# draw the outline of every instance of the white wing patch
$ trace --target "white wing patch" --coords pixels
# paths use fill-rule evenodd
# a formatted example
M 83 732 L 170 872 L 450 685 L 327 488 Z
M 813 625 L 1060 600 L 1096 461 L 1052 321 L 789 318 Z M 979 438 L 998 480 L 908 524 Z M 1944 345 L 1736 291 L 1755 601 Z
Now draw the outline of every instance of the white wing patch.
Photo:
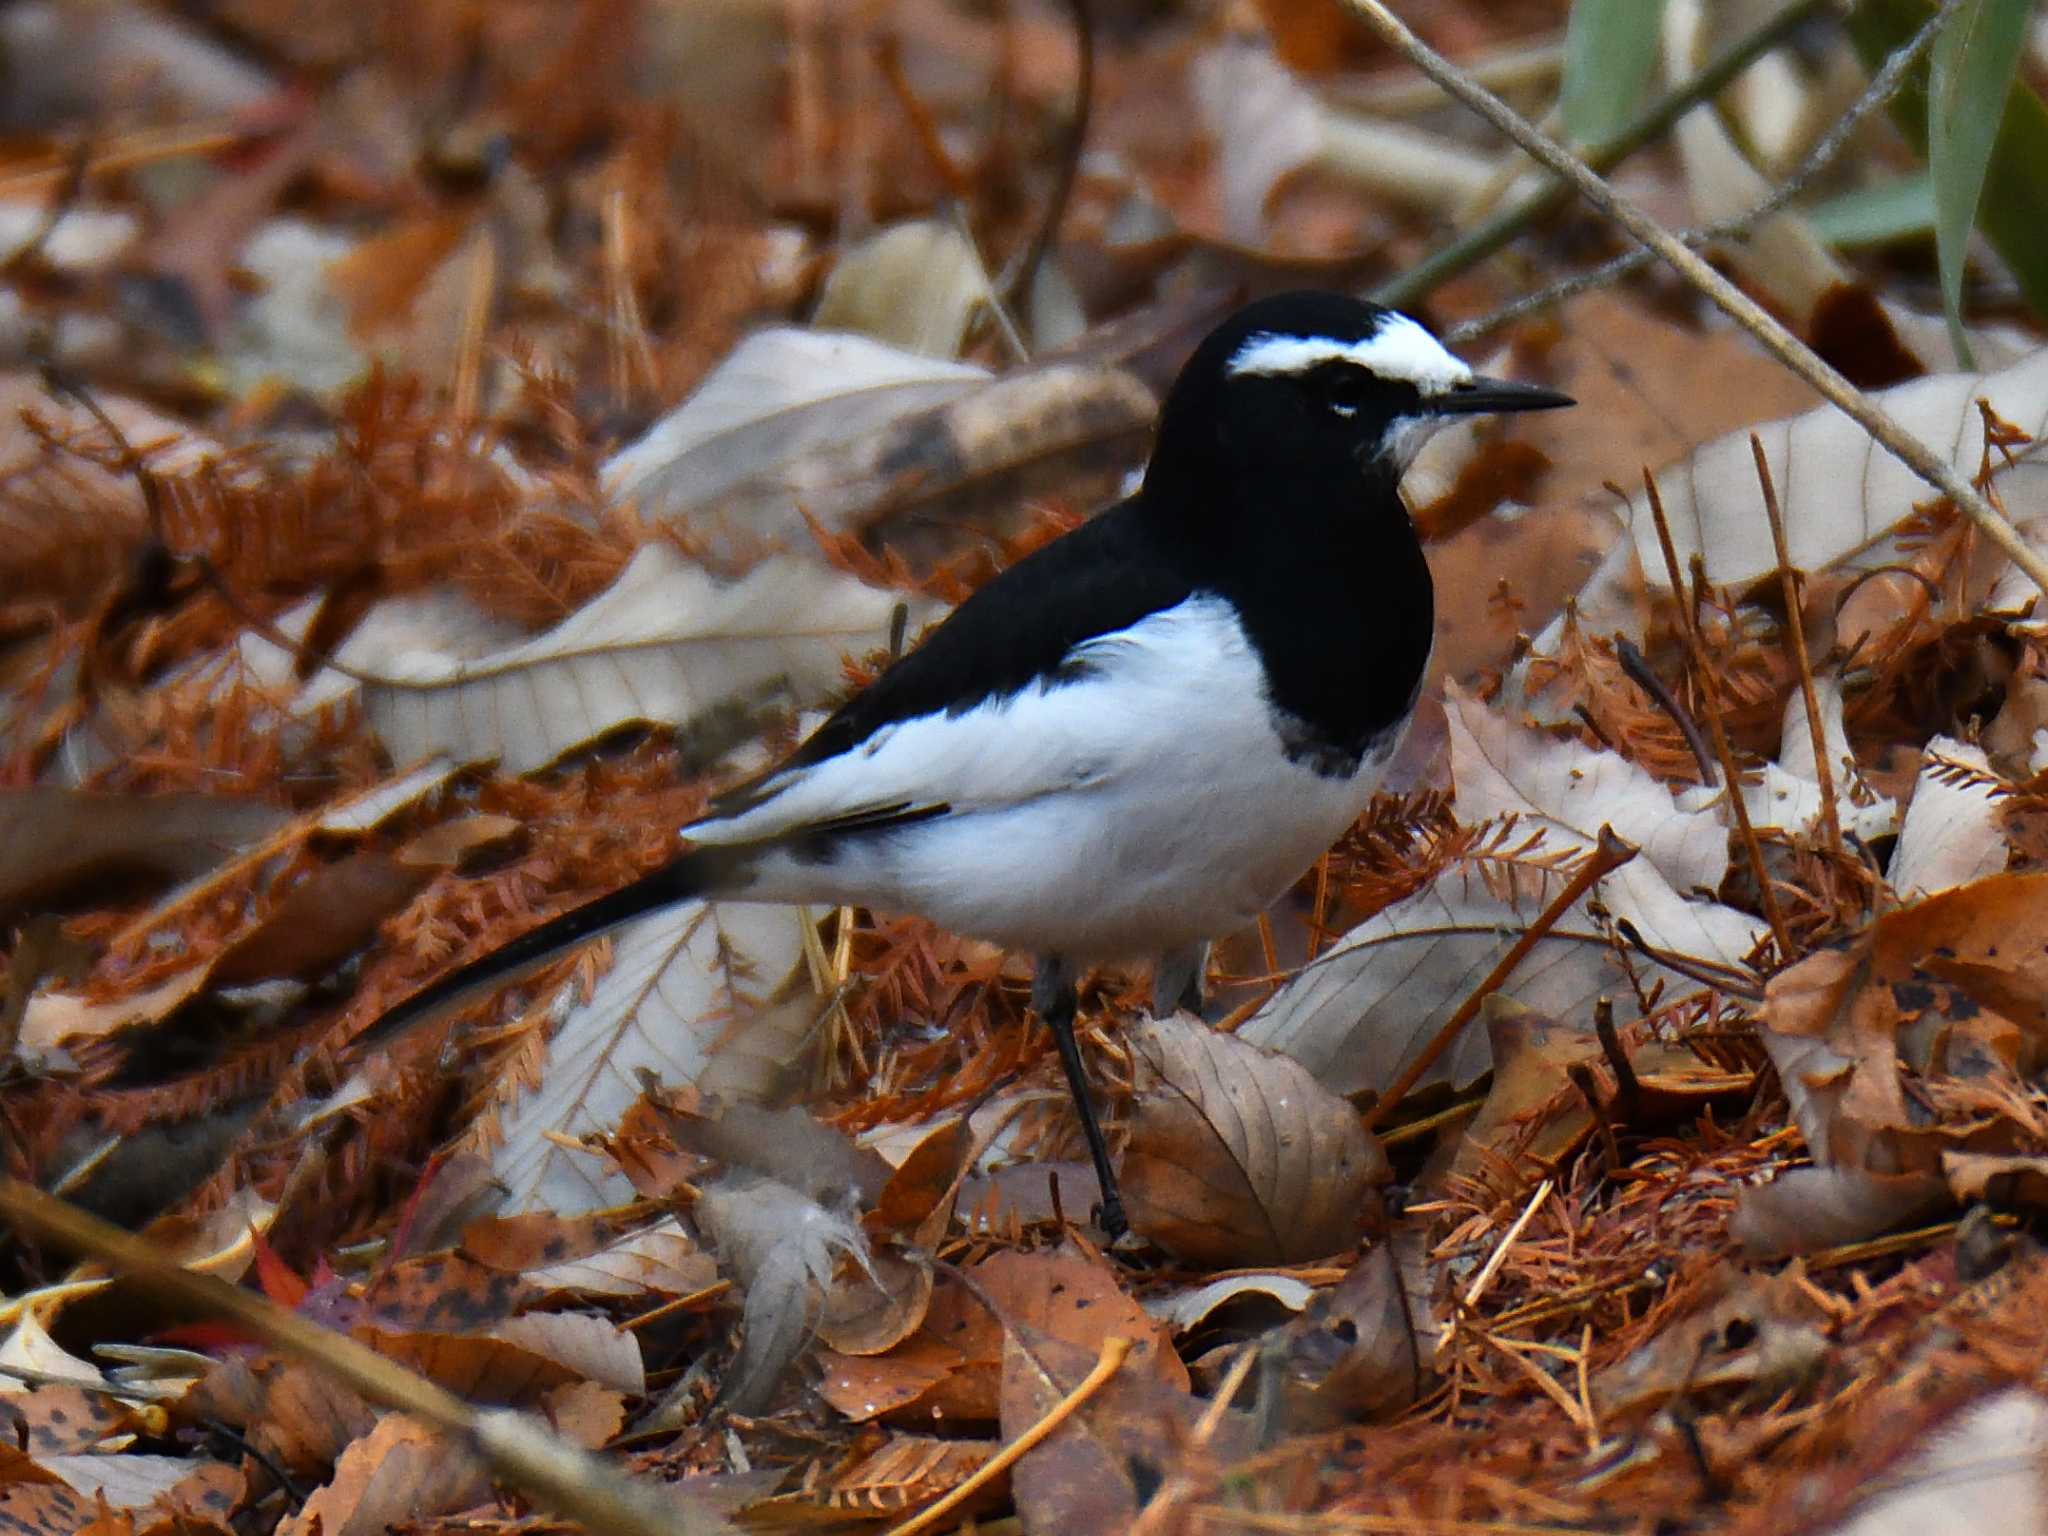
M 763 786 L 768 798 L 735 816 L 691 825 L 684 833 L 700 843 L 736 844 L 766 839 L 882 809 L 912 811 L 946 805 L 956 814 L 1007 807 L 1148 772 L 1186 752 L 1188 743 L 1227 735 L 1241 753 L 1278 750 L 1264 706 L 1264 678 L 1227 602 L 1200 596 L 1073 648 L 1064 665 L 1085 671 L 1050 687 L 1035 685 L 957 715 L 924 715 L 883 727 L 858 746 L 824 761 L 789 771 Z
M 1406 316 L 1389 314 L 1375 335 L 1352 343 L 1328 337 L 1260 333 L 1249 338 L 1230 359 L 1226 371 L 1232 376 L 1250 374 L 1282 376 L 1303 373 L 1330 361 L 1345 361 L 1381 377 L 1411 383 L 1425 396 L 1439 395 L 1473 378 L 1472 368 L 1446 350 L 1424 327 Z

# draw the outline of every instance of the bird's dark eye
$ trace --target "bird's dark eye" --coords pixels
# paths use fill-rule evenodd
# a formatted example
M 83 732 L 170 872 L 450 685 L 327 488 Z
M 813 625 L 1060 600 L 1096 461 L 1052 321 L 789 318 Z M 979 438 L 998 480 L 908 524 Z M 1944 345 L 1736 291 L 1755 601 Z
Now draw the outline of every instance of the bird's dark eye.
M 1324 402 L 1332 413 L 1344 418 L 1354 417 L 1366 399 L 1368 381 L 1359 369 L 1348 366 L 1330 368 L 1321 383 Z

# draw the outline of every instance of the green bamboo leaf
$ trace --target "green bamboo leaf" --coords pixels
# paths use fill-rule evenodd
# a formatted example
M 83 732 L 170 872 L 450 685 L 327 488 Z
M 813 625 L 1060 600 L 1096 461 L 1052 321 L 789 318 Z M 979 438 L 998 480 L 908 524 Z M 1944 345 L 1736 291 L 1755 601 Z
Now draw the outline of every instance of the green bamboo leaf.
M 1924 170 L 1836 195 L 1806 210 L 1807 221 L 1820 239 L 1839 248 L 1880 245 L 1931 236 L 1934 227 L 1935 203 L 1931 176 Z
M 1560 106 L 1567 139 L 1580 148 L 1598 147 L 1617 135 L 1628 122 L 1643 95 L 1656 61 L 1663 0 L 1573 0 L 1567 26 Z
M 1968 0 L 1944 29 L 1931 49 L 1929 87 L 1929 161 L 1935 196 L 1937 253 L 1945 311 L 1958 354 L 1967 366 L 1973 366 L 1961 319 L 1961 290 L 1968 238 L 1975 221 L 2010 86 L 2014 81 L 2033 0 Z
M 2034 313 L 2048 317 L 2048 104 L 2020 78 L 2011 78 L 2003 90 L 2003 108 L 1973 205 L 1976 223 L 2016 277 Z M 1860 0 L 1844 21 L 1867 67 L 1876 68 L 1891 51 L 1907 43 L 1935 12 L 1930 0 Z M 1929 68 L 1922 66 L 1890 105 L 1894 121 L 1917 151 L 1929 153 L 1930 118 Z M 1970 56 L 1962 61 L 1961 75 L 1982 68 L 1987 74 L 1998 62 L 1987 47 L 1979 63 L 1981 31 L 1958 45 Z M 1992 0 L 2003 14 L 1991 20 L 2011 24 L 2009 13 L 2027 14 L 2028 6 Z M 1937 199 L 1941 199 L 1941 166 L 1933 166 Z M 2006 50 L 2008 68 L 2020 45 L 2018 37 Z M 1961 79 L 1953 65 L 1948 78 Z M 1966 94 L 1951 97 L 1960 105 Z

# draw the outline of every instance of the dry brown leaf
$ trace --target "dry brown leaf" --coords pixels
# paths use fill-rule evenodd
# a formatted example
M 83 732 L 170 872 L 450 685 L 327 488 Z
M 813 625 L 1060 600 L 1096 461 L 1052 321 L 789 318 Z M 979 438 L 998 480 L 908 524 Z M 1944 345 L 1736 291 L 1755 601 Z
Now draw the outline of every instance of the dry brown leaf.
M 1942 1159 L 1942 1172 L 1955 1199 L 1966 1202 L 1981 1200 L 2004 1209 L 2038 1210 L 2048 1206 L 2048 1157 L 2036 1155 L 2009 1155 L 1945 1152 Z
M 1181 1016 L 1149 1021 L 1130 1035 L 1138 1097 L 1124 1154 L 1121 1180 L 1133 1230 L 1186 1260 L 1216 1266 L 1301 1262 L 1352 1246 L 1366 1227 L 1376 1187 L 1392 1178 L 1384 1157 L 1348 1102 L 1317 1083 L 1302 1064 Z
M 68 886 L 95 876 L 143 874 L 166 881 L 192 878 L 220 864 L 237 849 L 260 841 L 287 821 L 286 813 L 259 801 L 193 794 L 129 795 L 30 786 L 0 791 L 0 845 L 7 859 L 0 873 L 0 912 L 11 911 L 30 901 L 46 906 Z
M 621 1393 L 593 1382 L 572 1382 L 543 1394 L 539 1410 L 554 1429 L 576 1445 L 593 1452 L 602 1450 L 623 1427 L 626 1419 L 625 1398 Z
M 1595 1407 L 1605 1422 L 1612 1416 L 1633 1416 L 1655 1408 L 1682 1391 L 1749 1383 L 1772 1393 L 1818 1368 L 1828 1348 L 1820 1327 L 1822 1315 L 1801 1285 L 1798 1269 L 1774 1275 L 1745 1272 L 1724 1264 L 1709 1277 L 1686 1316 L 1667 1324 L 1632 1354 L 1595 1373 L 1592 1383 Z
M 352 1444 L 337 1462 L 332 1480 L 309 1497 L 304 1506 L 279 1526 L 280 1536 L 381 1536 L 391 1524 L 428 1518 L 472 1505 L 488 1495 L 490 1484 L 482 1466 L 473 1456 L 418 1420 L 396 1413 L 385 1416 L 370 1434 Z
M 921 1401 L 930 1390 L 962 1368 L 966 1361 L 961 1352 L 926 1335 L 905 1341 L 884 1355 L 856 1356 L 823 1349 L 818 1356 L 822 1372 L 818 1388 L 821 1398 L 851 1422 L 862 1422 L 894 1415 L 909 1420 L 924 1418 L 945 1422 L 945 1412 Z
M 1498 1159 L 1513 1162 L 1522 1157 L 1553 1166 L 1592 1129 L 1592 1116 L 1582 1097 L 1572 1092 L 1568 1072 L 1573 1065 L 1597 1062 L 1603 1051 L 1590 1024 L 1574 1024 L 1537 1012 L 1497 993 L 1487 996 L 1480 1011 L 1489 1040 L 1495 1070 L 1484 1101 L 1453 1142 L 1439 1148 L 1417 1186 L 1425 1190 L 1441 1190 L 1447 1180 L 1473 1177 Z M 1545 1106 L 1557 1106 L 1551 1114 L 1534 1118 Z
M 843 1271 L 827 1296 L 818 1326 L 818 1336 L 830 1348 L 847 1356 L 879 1355 L 894 1348 L 924 1323 L 934 1286 L 931 1262 L 919 1257 L 884 1253 L 874 1255 L 868 1267 Z
M 1418 1339 L 1418 1321 L 1426 1321 L 1426 1309 L 1409 1293 L 1394 1241 L 1377 1243 L 1337 1284 L 1319 1292 L 1301 1316 L 1277 1331 L 1277 1339 L 1264 1347 L 1284 1350 L 1283 1417 L 1292 1429 L 1311 1433 L 1337 1424 L 1380 1420 L 1406 1408 L 1419 1397 L 1424 1379 L 1425 1353 Z
M 1068 1249 L 1054 1252 L 994 1254 L 968 1271 L 999 1310 L 1003 1325 L 1023 1324 L 1092 1352 L 1108 1337 L 1121 1336 L 1133 1342 L 1124 1372 L 1155 1377 L 1177 1391 L 1187 1391 L 1189 1379 L 1184 1365 L 1171 1347 L 1169 1332 L 1134 1302 L 1107 1266 Z
M 1128 1364 L 1016 1464 L 1011 1476 L 1013 1495 L 1024 1529 L 1035 1536 L 1127 1530 L 1152 1491 L 1179 1467 L 1188 1435 L 1205 1407 L 1186 1392 Z M 1100 1352 L 1025 1324 L 1010 1326 L 1003 1358 L 1001 1399 L 1003 1439 L 1012 1441 L 1048 1414 L 1092 1371 Z M 1248 1439 L 1239 1415 L 1226 1414 L 1203 1454 L 1225 1460 L 1245 1450 Z

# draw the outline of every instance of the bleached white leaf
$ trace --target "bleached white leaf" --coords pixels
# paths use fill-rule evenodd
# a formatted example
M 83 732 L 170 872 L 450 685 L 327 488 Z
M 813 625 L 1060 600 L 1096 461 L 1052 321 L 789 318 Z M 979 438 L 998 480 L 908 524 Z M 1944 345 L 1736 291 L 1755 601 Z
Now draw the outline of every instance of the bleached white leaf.
M 1182 1332 L 1198 1325 L 1219 1307 L 1248 1295 L 1266 1298 L 1291 1311 L 1300 1312 L 1315 1294 L 1314 1288 L 1293 1276 L 1281 1273 L 1251 1273 L 1232 1276 L 1199 1285 L 1150 1295 L 1140 1302 L 1147 1314 Z
M 642 1093 L 642 1071 L 675 1088 L 689 1083 L 733 1101 L 765 1098 L 789 1074 L 815 1019 L 818 1007 L 807 986 L 788 986 L 802 965 L 801 912 L 789 907 L 691 902 L 651 915 L 621 930 L 614 941 L 614 962 L 587 1000 L 566 1008 L 533 1075 L 538 1087 L 518 1093 L 499 1119 L 499 1142 L 491 1151 L 493 1177 L 505 1188 L 504 1213 L 545 1210 L 567 1215 L 610 1206 L 632 1197 L 629 1184 L 598 1157 L 570 1151 L 551 1138 L 610 1130 Z
M 323 813 L 316 825 L 321 833 L 344 836 L 368 832 L 442 788 L 461 772 L 460 766 L 445 756 L 437 755 L 363 793 L 343 797 Z
M 1428 888 L 1363 922 L 1267 1003 L 1238 1033 L 1249 1041 L 1291 1054 L 1340 1094 L 1388 1086 L 1408 1059 L 1430 1041 L 1561 888 L 1563 876 L 1524 865 L 1496 892 L 1469 867 L 1453 867 Z M 1709 813 L 1680 813 L 1663 787 L 1612 755 L 1558 742 L 1504 720 L 1452 688 L 1447 699 L 1456 813 L 1468 825 L 1511 812 L 1544 832 L 1543 853 L 1591 850 L 1602 822 L 1642 837 L 1645 853 L 1598 883 L 1591 894 L 1657 949 L 1738 968 L 1762 934 L 1762 923 L 1729 907 L 1680 895 L 1648 848 L 1690 884 L 1715 886 L 1726 867 L 1726 833 Z M 1519 1003 L 1558 1017 L 1583 1016 L 1603 994 L 1624 1006 L 1635 994 L 1621 961 L 1583 899 L 1564 914 L 1507 979 L 1506 988 Z M 1489 1068 L 1491 1054 L 1483 1029 L 1468 1028 L 1422 1081 L 1467 1083 Z M 1691 985 L 1686 980 L 1638 956 L 1628 966 L 1645 984 Z
M 1680 810 L 1670 790 L 1637 765 L 1611 750 L 1599 750 L 1518 726 L 1451 683 L 1445 690 L 1458 818 L 1470 826 L 1513 815 L 1532 829 L 1539 824 L 1581 846 L 1593 846 L 1603 823 L 1633 845 L 1673 885 L 1682 890 L 1718 888 L 1729 868 L 1727 830 L 1712 812 Z
M 812 1334 L 823 1295 L 830 1286 L 838 1257 L 848 1255 L 874 1276 L 861 1226 L 850 1215 L 832 1211 L 779 1181 L 741 1173 L 706 1188 L 697 1205 L 698 1220 L 745 1295 L 742 1347 L 725 1379 L 721 1397 L 734 1411 L 747 1412 L 764 1404 L 785 1369 Z
M 914 412 L 958 398 L 992 377 L 983 367 L 924 356 L 857 334 L 782 326 L 754 332 L 709 374 L 691 396 L 603 466 L 600 481 L 613 500 L 632 503 L 645 515 L 669 520 L 739 502 L 735 520 L 756 523 L 747 513 L 747 487 L 819 450 L 853 443 Z M 828 515 L 813 508 L 813 516 L 834 527 Z
M 1886 877 L 1901 900 L 1916 900 L 2005 870 L 2009 851 L 1997 797 L 1993 791 L 1989 761 L 1981 748 L 1941 735 L 1929 741 Z M 1950 764 L 1973 769 L 1985 777 L 1959 778 L 1942 770 Z
M 995 302 L 992 284 L 976 250 L 956 224 L 937 218 L 908 220 L 878 230 L 842 253 L 825 280 L 812 321 L 821 330 L 859 333 L 931 358 L 956 359 L 977 314 Z
M 489 1334 L 561 1365 L 582 1378 L 634 1397 L 645 1393 L 645 1366 L 637 1336 L 596 1313 L 558 1312 L 530 1312 L 495 1324 Z
M 1361 923 L 1267 1002 L 1238 1032 L 1246 1039 L 1297 1058 L 1324 1084 L 1342 1094 L 1384 1088 L 1446 1022 L 1553 897 L 1560 883 L 1555 877 L 1518 876 L 1513 900 L 1500 899 L 1471 869 L 1452 869 L 1428 888 Z M 1588 916 L 1582 901 L 1560 919 L 1515 970 L 1505 987 L 1516 1000 L 1535 1010 L 1560 1017 L 1585 1017 L 1598 997 L 1611 996 L 1625 1015 L 1634 992 L 1608 938 Z M 1421 1081 L 1467 1084 L 1490 1069 L 1490 1052 L 1484 1029 L 1468 1027 Z M 1678 938 L 1715 939 L 1684 903 L 1641 861 L 1627 868 L 1643 870 L 1683 923 Z M 1713 923 L 1739 942 L 1707 947 L 1708 957 L 1739 960 L 1751 927 L 1736 914 Z M 1693 984 L 1636 956 L 1630 966 L 1647 986 L 1661 979 L 1674 988 Z M 1684 950 L 1655 921 L 1636 919 L 1650 943 Z M 1607 901 L 1614 908 L 1617 877 L 1609 877 Z M 1631 905 L 1640 914 L 1647 906 L 1638 890 Z
M 105 1385 L 105 1379 L 98 1368 L 62 1349 L 50 1336 L 33 1310 L 23 1310 L 19 1321 L 0 1347 L 0 1366 L 12 1366 L 41 1376 L 97 1386 Z M 30 1391 L 34 1384 L 0 1370 L 0 1394 Z
M 1897 527 L 1934 493 L 1832 405 L 1802 414 L 1756 427 L 1783 510 L 1791 559 L 1799 569 L 1870 568 L 1897 560 Z M 1699 556 L 1711 585 L 1740 588 L 1776 571 L 1777 560 L 1746 429 L 1715 439 L 1655 476 L 1682 572 Z M 2048 432 L 2048 349 L 1998 373 L 1933 374 L 1877 393 L 1885 409 L 1900 425 L 1945 454 L 1962 475 L 1974 476 L 1983 453 L 1983 423 L 1976 401 L 1986 399 L 1998 415 L 2038 439 Z M 1618 542 L 1578 596 L 1580 620 L 1590 632 L 1636 633 L 1635 570 L 1653 591 L 1669 591 L 1666 570 L 1647 496 L 1639 490 L 1626 505 L 1629 538 Z M 2048 456 L 2036 442 L 2007 469 L 1994 458 L 1996 484 L 2012 521 L 2038 539 L 2029 525 L 2048 520 Z M 1561 620 L 1537 642 L 1538 651 L 1553 651 Z
M 781 696 L 806 704 L 838 689 L 843 656 L 884 645 L 899 597 L 812 562 L 785 557 L 765 561 L 738 581 L 722 581 L 663 542 L 643 547 L 613 585 L 552 630 L 482 657 L 416 650 L 390 656 L 367 671 L 377 680 L 363 686 L 363 706 L 369 723 L 397 761 L 412 762 L 440 753 L 465 763 L 493 758 L 506 773 L 527 773 L 616 728 L 635 722 L 688 727 L 726 706 L 756 706 Z M 931 605 L 912 603 L 914 621 Z
M 1779 757 L 1765 765 L 1760 781 L 1743 784 L 1744 803 L 1753 826 L 1808 833 L 1822 821 L 1823 801 L 1802 689 L 1791 692 L 1784 713 Z M 1824 743 L 1834 789 L 1838 822 L 1845 832 L 1868 841 L 1891 834 L 1897 828 L 1897 802 L 1876 794 L 1865 785 L 1847 740 L 1840 680 L 1831 675 L 1815 677 L 1814 689 L 1821 711 Z M 1704 804 L 1719 791 L 1693 791 L 1679 797 L 1682 805 Z

